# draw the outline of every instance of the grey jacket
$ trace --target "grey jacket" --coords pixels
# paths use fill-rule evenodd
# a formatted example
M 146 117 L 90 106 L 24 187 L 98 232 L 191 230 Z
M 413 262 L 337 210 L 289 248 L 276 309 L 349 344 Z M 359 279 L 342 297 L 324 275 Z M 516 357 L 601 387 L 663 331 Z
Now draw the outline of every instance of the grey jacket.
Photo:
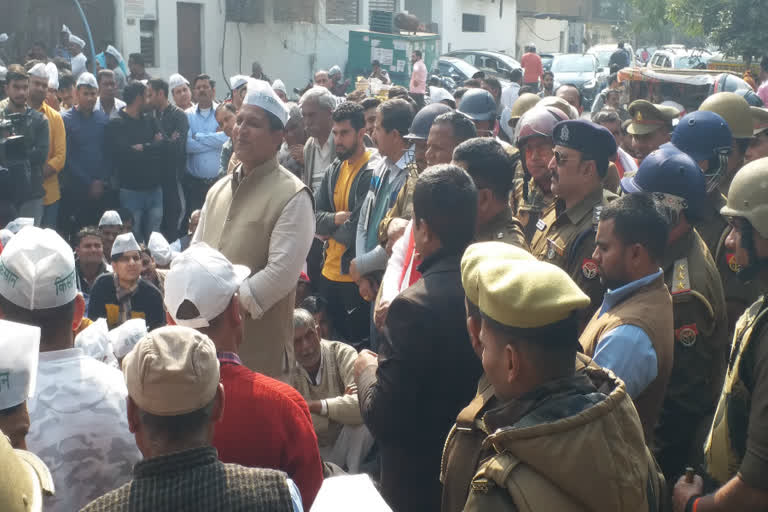
M 329 237 L 341 244 L 347 246 L 341 261 L 341 274 L 348 274 L 351 261 L 355 258 L 355 241 L 357 226 L 361 208 L 370 186 L 371 177 L 374 169 L 381 159 L 379 153 L 374 149 L 369 149 L 372 153 L 368 161 L 361 169 L 352 181 L 348 198 L 350 217 L 346 222 L 340 225 L 336 225 L 334 219 L 336 211 L 333 198 L 342 163 L 337 157 L 325 172 L 323 180 L 315 198 L 316 210 L 316 234 Z

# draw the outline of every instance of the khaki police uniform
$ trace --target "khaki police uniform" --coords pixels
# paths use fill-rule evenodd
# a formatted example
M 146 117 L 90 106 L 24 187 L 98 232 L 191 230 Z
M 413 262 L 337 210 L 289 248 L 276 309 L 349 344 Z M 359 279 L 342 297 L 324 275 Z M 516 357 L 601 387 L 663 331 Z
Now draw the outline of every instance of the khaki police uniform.
M 665 281 L 673 298 L 674 340 L 674 352 L 673 367 L 659 421 L 655 431 L 656 457 L 668 480 L 680 474 L 687 465 L 700 461 L 703 436 L 710 423 L 722 382 L 728 346 L 727 319 L 724 294 L 719 274 L 705 244 L 696 231 L 692 229 L 666 249 L 663 266 Z
M 479 227 L 475 233 L 474 242 L 494 241 L 508 243 L 524 249 L 528 250 L 528 245 L 524 237 L 522 224 L 513 214 L 511 208 L 506 208 L 492 219 L 484 225 Z
M 631 121 L 627 128 L 627 132 L 631 135 L 647 135 L 659 129 L 664 129 L 671 133 L 672 129 L 672 121 L 680 116 L 681 112 L 673 107 L 654 104 L 646 100 L 636 100 L 629 105 L 628 111 L 631 117 Z
M 531 253 L 538 259 L 555 264 L 567 272 L 570 276 L 590 298 L 592 305 L 583 312 L 585 322 L 589 320 L 597 307 L 601 304 L 605 289 L 599 278 L 597 264 L 592 257 L 595 247 L 595 236 L 600 209 L 608 204 L 616 195 L 598 186 L 579 203 L 566 210 L 563 202 L 559 199 L 545 211 L 537 223 L 531 244 Z

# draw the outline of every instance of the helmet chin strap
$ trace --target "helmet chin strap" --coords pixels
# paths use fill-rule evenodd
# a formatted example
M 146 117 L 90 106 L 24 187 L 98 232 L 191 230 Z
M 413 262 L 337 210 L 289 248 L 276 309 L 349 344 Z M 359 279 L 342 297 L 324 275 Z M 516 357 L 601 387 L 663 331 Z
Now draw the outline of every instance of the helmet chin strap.
M 527 168 L 527 165 L 525 155 L 523 154 L 520 159 L 522 167 L 524 172 L 523 183 L 523 198 L 526 203 L 528 203 L 529 197 L 529 183 L 532 177 Z
M 763 269 L 768 267 L 768 258 L 760 258 L 757 253 L 754 241 L 754 229 L 750 223 L 745 222 L 741 230 L 741 244 L 748 254 L 749 265 L 743 267 L 738 271 L 737 276 L 742 282 L 748 282 L 754 280 Z
M 704 174 L 707 180 L 706 185 L 706 190 L 707 194 L 711 193 L 719 184 L 723 175 L 728 168 L 728 153 L 721 152 L 717 155 L 709 160 L 709 167 L 710 171 Z

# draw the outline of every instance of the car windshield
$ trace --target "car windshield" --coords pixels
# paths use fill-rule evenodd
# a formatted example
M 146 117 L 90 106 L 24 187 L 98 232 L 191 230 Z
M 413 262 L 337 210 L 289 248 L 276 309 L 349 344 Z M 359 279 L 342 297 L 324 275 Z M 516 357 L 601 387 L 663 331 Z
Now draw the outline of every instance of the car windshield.
M 521 64 L 513 58 L 503 54 L 494 54 L 493 57 L 497 58 L 506 64 L 510 69 L 514 69 L 521 68 Z
M 567 55 L 565 56 L 559 56 L 554 59 L 551 70 L 555 73 L 562 73 L 591 72 L 595 70 L 595 65 L 593 56 L 589 55 Z
M 705 56 L 693 55 L 691 56 L 686 56 L 676 57 L 674 61 L 674 67 L 681 69 L 692 69 L 696 68 L 700 66 L 705 66 L 708 60 Z
M 608 67 L 611 55 L 616 51 L 614 50 L 608 50 L 604 50 L 596 51 L 592 52 L 597 58 L 601 67 Z
M 478 69 L 473 66 L 465 61 L 461 59 L 446 61 L 448 64 L 453 66 L 456 68 L 468 78 L 471 78 L 474 74 L 478 72 Z

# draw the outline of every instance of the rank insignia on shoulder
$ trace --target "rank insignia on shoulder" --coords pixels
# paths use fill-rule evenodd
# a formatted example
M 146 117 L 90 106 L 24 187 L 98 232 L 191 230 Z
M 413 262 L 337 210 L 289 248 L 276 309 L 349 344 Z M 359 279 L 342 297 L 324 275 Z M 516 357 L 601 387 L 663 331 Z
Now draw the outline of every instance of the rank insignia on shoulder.
M 599 269 L 597 264 L 594 259 L 588 258 L 584 258 L 581 269 L 583 274 L 585 278 L 591 280 L 596 278 L 599 274 Z
M 593 210 L 592 224 L 594 229 L 596 230 L 599 223 L 601 212 L 603 208 L 603 206 L 595 206 Z
M 676 340 L 686 347 L 690 347 L 694 345 L 696 341 L 698 333 L 697 325 L 694 323 L 692 324 L 687 324 L 675 329 L 675 336 Z
M 726 260 L 729 268 L 732 272 L 736 273 L 740 271 L 741 270 L 741 266 L 735 261 L 734 260 L 735 254 L 731 253 L 727 253 L 726 256 Z
M 684 257 L 675 261 L 672 271 L 671 287 L 670 291 L 671 295 L 690 292 L 690 278 L 688 266 L 688 260 Z
M 565 254 L 565 249 L 558 244 L 554 239 L 548 238 L 547 241 L 547 247 L 548 249 L 546 255 L 547 259 L 551 260 L 558 256 L 563 257 Z
M 537 230 L 542 231 L 543 231 L 547 228 L 547 224 L 542 220 L 544 219 L 539 219 L 536 224 L 536 226 Z

